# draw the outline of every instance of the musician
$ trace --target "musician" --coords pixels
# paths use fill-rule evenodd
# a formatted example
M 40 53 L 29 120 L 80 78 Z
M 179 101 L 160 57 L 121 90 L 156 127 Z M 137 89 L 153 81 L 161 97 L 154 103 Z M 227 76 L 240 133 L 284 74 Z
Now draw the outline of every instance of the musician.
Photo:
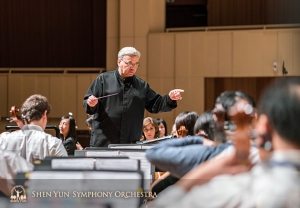
M 271 84 L 263 94 L 260 100 L 259 107 L 259 117 L 255 128 L 259 147 L 264 151 L 271 151 L 269 158 L 264 163 L 258 164 L 248 172 L 249 167 L 244 164 L 238 163 L 238 159 L 235 154 L 223 158 L 213 163 L 207 162 L 196 168 L 187 174 L 175 185 L 153 201 L 152 208 L 181 207 L 191 207 L 195 208 L 200 207 L 300 207 L 300 130 L 299 126 L 300 120 L 300 77 L 282 77 Z
M 141 139 L 139 140 L 142 141 L 147 141 L 152 140 L 159 137 L 159 131 L 158 126 L 156 122 L 153 118 L 149 117 L 146 117 L 143 121 L 143 134 Z
M 194 126 L 194 134 L 200 136 L 201 136 L 205 138 L 213 141 L 214 139 L 214 120 L 213 113 L 210 111 L 206 111 L 200 115 L 196 122 Z
M 190 136 L 194 135 L 194 131 L 193 128 L 196 121 L 198 117 L 197 113 L 193 111 L 184 111 L 177 116 L 175 120 L 175 123 L 177 131 L 178 138 L 183 138 L 189 135 Z M 150 191 L 154 193 L 158 194 L 166 188 L 172 185 L 178 181 L 180 179 L 177 177 L 175 177 L 170 174 L 171 173 L 167 171 L 151 185 Z
M 142 134 L 142 125 L 145 109 L 151 113 L 168 112 L 177 107 L 177 100 L 182 100 L 181 93 L 184 90 L 178 89 L 171 90 L 168 95 L 162 96 L 160 95 L 150 88 L 148 83 L 135 75 L 137 70 L 140 65 L 139 60 L 141 55 L 139 51 L 132 47 L 124 47 L 119 51 L 117 60 L 118 68 L 114 71 L 102 73 L 95 79 L 87 91 L 84 97 L 84 108 L 88 114 L 94 115 L 92 134 L 90 142 L 90 146 L 95 147 L 107 146 L 111 143 L 117 144 L 136 143 L 140 138 Z M 99 99 L 97 98 L 99 97 L 115 94 L 114 96 L 110 96 Z
M 74 155 L 74 152 L 76 148 L 77 137 L 76 132 L 76 122 L 74 118 L 70 115 L 66 116 L 62 116 L 61 120 L 59 125 L 60 135 L 61 140 L 62 138 L 63 144 L 68 154 L 69 155 Z
M 53 136 L 44 132 L 47 124 L 48 115 L 51 111 L 51 107 L 46 97 L 41 95 L 35 94 L 26 99 L 21 108 L 22 115 L 25 117 L 26 123 L 21 130 L 10 132 L 3 132 L 0 136 L 0 148 L 3 149 L 12 151 L 16 153 L 26 159 L 27 161 L 32 163 L 36 160 L 41 160 L 48 156 L 68 156 L 66 151 L 60 139 Z
M 163 171 L 169 171 L 174 177 L 180 178 L 189 171 L 205 161 L 213 158 L 225 150 L 224 155 L 232 154 L 234 152 L 234 148 L 231 148 L 232 144 L 230 140 L 220 145 L 216 146 L 211 146 L 211 141 L 199 136 L 190 136 L 183 139 L 175 140 L 171 140 L 162 142 L 156 145 L 152 148 L 146 151 L 146 158 L 153 164 L 158 168 Z M 240 99 L 246 99 L 249 103 L 254 105 L 251 98 L 248 100 L 249 95 L 241 92 L 237 93 L 235 91 L 231 91 L 227 93 L 223 93 L 215 100 L 221 103 L 223 107 L 228 111 L 231 105 L 232 106 Z M 258 153 L 257 148 L 253 148 L 251 156 L 254 162 L 258 162 Z M 228 122 L 230 121 L 229 116 L 226 116 Z M 181 124 L 175 123 L 177 128 Z M 191 128 L 193 132 L 194 133 L 193 127 Z M 228 112 L 224 112 L 227 115 Z
M 12 188 L 14 185 L 14 179 L 16 178 L 16 174 L 19 172 L 28 172 L 33 170 L 34 166 L 22 157 L 11 151 L 0 149 L 0 168 L 1 166 L 0 175 L 0 198 L 5 196 L 10 197 Z
M 85 124 L 86 123 L 87 128 L 89 132 L 90 135 L 92 131 L 92 127 L 93 115 L 88 115 L 88 119 L 87 117 Z M 78 150 L 82 150 L 84 149 L 81 144 L 77 141 L 76 144 L 76 149 Z
M 166 121 L 162 118 L 156 118 L 156 122 L 158 125 L 159 133 L 159 137 L 169 136 L 168 135 L 167 126 Z

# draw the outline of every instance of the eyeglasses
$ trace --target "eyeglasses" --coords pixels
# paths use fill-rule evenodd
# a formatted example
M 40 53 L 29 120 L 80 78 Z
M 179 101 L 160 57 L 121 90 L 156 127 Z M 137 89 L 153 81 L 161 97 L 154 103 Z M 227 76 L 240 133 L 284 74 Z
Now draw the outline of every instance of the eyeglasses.
M 139 67 L 140 65 L 140 63 L 136 62 L 138 63 L 134 64 L 133 63 L 129 61 L 130 62 L 127 62 L 122 59 L 120 60 L 123 61 L 127 66 L 132 67 Z

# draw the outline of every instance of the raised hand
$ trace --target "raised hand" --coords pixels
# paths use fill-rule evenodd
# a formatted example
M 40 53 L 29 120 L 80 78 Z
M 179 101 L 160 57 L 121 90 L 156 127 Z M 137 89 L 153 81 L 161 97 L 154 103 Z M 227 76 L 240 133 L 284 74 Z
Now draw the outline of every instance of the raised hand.
M 184 90 L 180 89 L 173 89 L 175 90 L 171 90 L 169 93 L 169 95 L 170 99 L 175 100 L 181 100 L 182 99 L 181 92 L 184 92 Z

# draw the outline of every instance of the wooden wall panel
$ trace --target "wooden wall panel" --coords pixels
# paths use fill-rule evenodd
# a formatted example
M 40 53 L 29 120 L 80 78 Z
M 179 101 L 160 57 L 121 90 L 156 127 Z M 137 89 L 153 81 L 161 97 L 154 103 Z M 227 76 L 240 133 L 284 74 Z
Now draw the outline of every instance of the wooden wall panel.
M 300 74 L 300 31 L 296 31 L 295 30 L 293 39 L 294 43 L 293 59 L 294 63 L 294 72 L 293 70 L 294 75 L 295 75 L 299 76 Z
M 177 33 L 175 37 L 175 77 L 187 77 L 191 76 L 190 61 L 191 54 L 190 53 L 190 43 L 191 45 L 189 33 Z
M 263 24 L 265 18 L 264 16 L 265 4 L 264 0 L 238 1 L 240 0 L 221 0 L 223 1 L 215 0 L 208 0 L 208 26 L 213 26 L 236 25 L 248 25 Z
M 127 37 L 134 37 L 134 20 L 135 16 L 134 5 L 134 0 L 124 0 L 120 1 L 120 27 L 120 32 L 122 38 L 122 36 Z M 123 47 L 122 45 L 121 47 Z
M 233 75 L 232 68 L 232 58 L 233 54 L 232 39 L 232 33 L 230 32 L 226 32 L 222 33 L 219 33 L 218 36 L 218 58 L 217 65 L 218 63 L 217 69 L 218 67 L 218 73 L 217 73 L 219 77 L 226 77 L 231 76 Z
M 159 77 L 161 72 L 166 69 L 161 68 L 164 60 L 163 60 L 162 56 L 166 49 L 163 49 L 162 46 L 162 37 L 166 35 L 164 35 L 157 33 L 152 33 L 154 34 L 149 34 L 148 41 L 148 55 L 147 60 L 148 58 L 147 76 L 149 76 L 149 78 L 155 78 Z
M 190 58 L 191 69 L 192 75 L 195 77 L 199 77 L 204 76 L 204 75 L 206 72 L 204 65 L 205 65 L 205 60 L 204 51 L 205 53 L 204 46 L 204 38 L 205 34 L 200 32 L 193 32 L 195 33 L 190 33 L 190 42 L 192 43 L 191 46 L 191 60 Z
M 249 59 L 250 72 L 248 72 L 248 74 L 252 74 L 253 76 L 257 76 L 257 75 L 261 76 L 262 74 L 263 53 L 263 35 L 262 31 L 253 31 L 249 32 L 249 41 L 248 45 L 249 49 L 249 55 L 248 59 Z
M 262 31 L 244 31 L 242 32 L 234 32 L 233 35 L 233 76 L 243 76 L 245 73 L 248 76 L 262 76 L 262 60 L 263 38 Z
M 149 9 L 135 9 L 135 11 L 133 12 L 135 20 L 134 23 L 134 32 L 135 36 L 141 36 L 146 37 L 149 31 L 149 13 L 150 13 Z M 135 0 L 133 8 L 149 8 L 149 0 Z M 128 25 L 127 23 L 126 25 Z
M 21 94 L 23 97 L 24 98 L 23 101 L 30 96 L 34 94 L 35 94 L 39 93 L 37 92 L 38 90 L 36 84 L 36 75 L 23 75 L 22 78 L 22 83 L 23 81 L 21 92 Z
M 105 67 L 106 57 L 106 0 L 79 0 L 75 1 L 69 0 L 54 0 L 50 1 L 42 0 L 28 0 L 24 1 L 16 0 L 0 0 L 0 27 L 1 31 L 0 40 L 0 67 Z
M 66 75 L 68 76 L 64 76 L 64 78 L 63 82 L 61 86 L 63 91 L 63 100 L 62 104 L 63 114 L 60 116 L 66 115 L 70 112 L 72 112 L 75 119 L 77 120 L 78 116 L 77 113 L 77 109 L 79 105 L 79 103 L 77 103 L 77 93 L 73 92 L 76 90 L 78 84 L 77 81 L 77 76 L 75 75 Z
M 227 77 L 229 78 L 205 78 L 205 96 L 204 100 L 205 104 L 204 110 L 211 110 L 214 106 L 215 99 L 223 92 L 226 91 L 238 91 L 236 90 L 242 91 L 248 94 L 253 97 L 256 103 L 258 103 L 261 95 L 264 90 L 275 78 L 276 77 L 254 77 L 248 78 L 250 77 L 231 78 Z
M 277 24 L 296 23 L 300 23 L 300 15 L 299 11 L 300 5 L 300 1 L 298 0 L 288 0 L 284 1 L 278 0 L 264 0 L 265 2 L 265 19 L 266 24 Z
M 203 74 L 206 78 L 206 76 L 210 77 L 213 76 L 217 76 L 218 72 L 218 34 L 213 32 L 209 33 L 205 33 L 204 36 L 204 65 Z
M 242 32 L 234 32 L 233 35 L 233 76 L 243 76 L 244 73 L 248 74 L 250 71 L 250 67 L 248 57 L 249 59 L 248 38 L 248 33 L 244 31 Z
M 8 116 L 9 109 L 7 101 L 8 99 L 8 75 L 0 75 L 0 93 L 1 97 L 0 102 L 0 114 L 1 120 L 5 118 L 2 118 Z
M 50 117 L 59 118 L 63 115 L 64 115 L 64 100 L 65 102 L 64 95 L 64 76 L 51 76 L 50 79 L 50 94 L 48 99 L 51 105 L 53 110 L 52 111 Z
M 157 50 L 160 50 L 161 52 L 161 56 L 160 65 L 161 69 L 160 70 L 157 74 L 160 78 L 164 79 L 165 78 L 173 78 L 174 80 L 175 74 L 175 52 L 176 54 L 175 47 L 175 35 L 173 34 L 166 34 L 161 37 L 161 48 L 153 51 L 153 53 L 157 53 Z M 148 69 L 148 71 L 151 71 L 151 69 Z M 154 63 L 155 65 L 155 60 Z
M 262 75 L 265 76 L 277 76 L 281 75 L 280 69 L 282 68 L 278 65 L 277 55 L 278 55 L 278 39 L 277 32 L 276 30 L 274 31 L 264 31 L 263 34 L 263 48 L 262 55 L 263 59 L 262 68 Z M 273 65 L 274 62 L 276 62 L 277 64 L 276 70 L 274 70 Z
M 294 62 L 293 62 L 294 42 L 294 37 L 293 35 L 294 31 L 279 31 L 278 34 L 278 64 L 281 75 L 282 73 L 282 69 L 283 61 L 286 69 L 287 69 L 288 73 L 288 75 L 293 75 L 293 67 Z
M 48 98 L 50 97 L 50 90 L 51 92 L 50 85 L 50 76 L 48 75 L 36 75 L 36 87 L 37 93 L 42 95 Z
M 284 1 L 280 0 L 251 0 L 246 1 L 234 0 L 208 0 L 208 26 L 248 25 L 269 24 L 279 24 L 300 23 L 300 15 L 299 11 L 300 5 L 300 0 L 288 0 Z
M 19 74 L 15 74 L 17 75 L 9 75 L 8 78 L 8 105 L 9 107 L 13 105 L 14 105 L 20 108 L 20 107 L 27 97 L 23 97 L 25 96 L 22 94 L 23 82 L 23 76 Z

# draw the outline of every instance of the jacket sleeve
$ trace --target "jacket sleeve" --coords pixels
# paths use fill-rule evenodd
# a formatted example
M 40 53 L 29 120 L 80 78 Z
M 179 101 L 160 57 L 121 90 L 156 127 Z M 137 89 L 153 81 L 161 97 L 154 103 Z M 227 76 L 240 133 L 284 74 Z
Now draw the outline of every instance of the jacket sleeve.
M 74 138 L 70 137 L 69 137 L 64 144 L 64 146 L 69 156 L 70 155 L 74 155 L 74 152 L 76 148 L 76 143 Z
M 229 145 L 221 145 L 216 147 L 210 146 L 203 146 L 203 138 L 196 136 L 186 138 L 167 140 L 169 141 L 162 142 L 150 149 L 146 151 L 146 158 L 154 165 L 159 169 L 163 171 L 169 171 L 174 177 L 180 178 L 192 169 L 197 166 L 201 163 L 213 157 L 219 153 Z
M 102 96 L 101 91 L 102 93 L 102 88 L 101 75 L 99 75 L 93 82 L 88 89 L 84 97 L 83 102 L 83 106 L 87 114 L 88 114 L 92 115 L 96 113 L 101 101 L 99 99 L 97 105 L 93 107 L 91 107 L 87 104 L 87 100 L 89 97 L 89 96 L 93 95 L 97 97 L 98 97 Z
M 202 152 L 204 146 L 202 145 L 203 141 L 203 137 L 186 137 L 188 138 L 174 139 L 161 142 L 150 149 L 146 150 L 146 158 L 154 165 L 159 169 L 163 171 L 170 171 L 172 175 L 179 178 L 183 176 L 187 172 L 197 163 L 199 156 L 199 152 Z
M 163 96 L 157 93 L 148 86 L 147 96 L 146 105 L 145 107 L 147 111 L 151 113 L 168 112 L 177 107 L 177 101 L 171 100 L 168 94 Z

